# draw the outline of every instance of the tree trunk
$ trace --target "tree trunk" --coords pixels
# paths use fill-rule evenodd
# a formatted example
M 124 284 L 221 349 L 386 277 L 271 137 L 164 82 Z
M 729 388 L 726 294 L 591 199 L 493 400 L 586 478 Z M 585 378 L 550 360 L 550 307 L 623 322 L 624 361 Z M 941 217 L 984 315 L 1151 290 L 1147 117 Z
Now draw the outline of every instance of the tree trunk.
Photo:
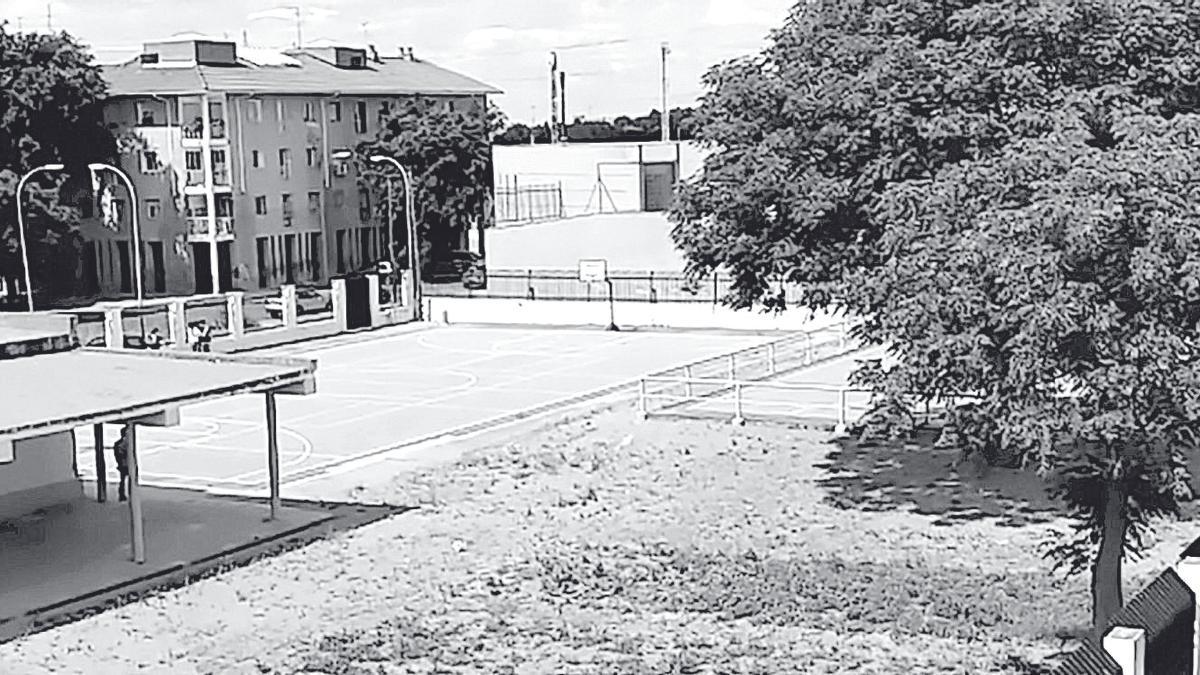
M 1102 638 L 1110 620 L 1123 605 L 1122 582 L 1122 563 L 1124 542 L 1127 526 L 1124 501 L 1125 497 L 1118 482 L 1109 480 L 1104 487 L 1104 497 L 1099 548 L 1092 574 L 1093 630 L 1098 640 Z

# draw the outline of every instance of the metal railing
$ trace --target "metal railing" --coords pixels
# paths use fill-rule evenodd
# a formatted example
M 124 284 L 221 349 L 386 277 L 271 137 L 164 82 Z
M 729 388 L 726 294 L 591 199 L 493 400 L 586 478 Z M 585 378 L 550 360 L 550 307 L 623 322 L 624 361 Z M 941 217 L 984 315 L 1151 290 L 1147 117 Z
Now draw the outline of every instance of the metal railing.
M 501 184 L 496 186 L 494 200 L 497 222 L 501 224 L 531 222 L 542 220 L 561 218 L 565 215 L 562 184 L 539 184 L 521 185 L 517 176 L 502 176 Z
M 700 360 L 641 378 L 638 384 L 638 409 L 641 415 L 710 413 L 714 406 L 723 412 L 725 406 L 731 407 L 728 417 L 744 419 L 741 411 L 744 389 L 751 383 L 759 383 L 834 358 L 858 351 L 860 347 L 850 334 L 852 323 L 844 321 L 827 327 L 799 333 L 725 355 Z
M 495 298 L 500 299 L 608 301 L 607 286 L 603 283 L 580 282 L 577 270 L 547 269 L 534 270 L 497 269 L 487 271 L 487 289 L 466 289 L 461 283 L 439 284 L 425 284 L 424 295 L 434 297 Z M 704 303 L 719 305 L 732 289 L 732 278 L 722 275 L 714 275 L 695 284 L 678 272 L 634 271 L 619 271 L 608 274 L 613 286 L 614 300 L 623 302 Z M 790 305 L 798 304 L 802 297 L 800 285 L 785 287 L 785 300 Z

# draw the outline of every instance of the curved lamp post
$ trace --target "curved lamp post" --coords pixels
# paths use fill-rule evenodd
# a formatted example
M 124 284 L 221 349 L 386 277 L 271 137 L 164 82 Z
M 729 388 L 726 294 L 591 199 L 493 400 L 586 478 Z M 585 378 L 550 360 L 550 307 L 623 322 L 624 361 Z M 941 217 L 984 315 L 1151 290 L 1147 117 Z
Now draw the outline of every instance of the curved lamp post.
M 408 256 L 409 267 L 413 281 L 413 315 L 416 320 L 422 320 L 422 305 L 420 271 L 419 244 L 413 213 L 413 193 L 411 172 L 395 158 L 380 154 L 376 154 L 368 156 L 368 162 L 375 165 L 388 164 L 394 167 L 401 175 L 405 189 L 405 206 Z M 352 159 L 353 153 L 348 150 L 341 150 L 331 153 L 332 158 L 339 160 Z M 388 222 L 388 257 L 390 262 L 392 258 L 392 231 L 393 223 Z M 388 184 L 389 193 L 388 198 L 389 209 L 391 202 L 391 180 Z
M 102 163 L 90 163 L 87 168 L 94 173 L 105 170 L 113 172 L 122 180 L 129 193 L 131 221 L 131 225 L 134 243 L 135 288 L 138 305 L 142 305 L 144 296 L 143 292 L 142 245 L 138 221 L 138 203 L 135 190 L 132 182 L 126 173 L 113 165 Z
M 17 206 L 17 216 L 19 243 L 21 248 L 25 288 L 27 299 L 28 312 L 34 313 L 34 296 L 31 279 L 30 265 L 24 225 L 22 202 L 22 195 L 25 184 L 32 176 L 40 172 L 60 171 L 64 169 L 64 165 L 60 163 L 49 163 L 34 168 L 29 171 L 19 180 L 15 195 Z

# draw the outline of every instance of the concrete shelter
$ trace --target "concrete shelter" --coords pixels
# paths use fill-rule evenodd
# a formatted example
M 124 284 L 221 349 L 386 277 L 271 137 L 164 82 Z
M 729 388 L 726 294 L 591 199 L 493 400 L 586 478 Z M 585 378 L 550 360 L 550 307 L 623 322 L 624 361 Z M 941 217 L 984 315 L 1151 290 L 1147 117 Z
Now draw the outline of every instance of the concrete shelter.
M 219 398 L 262 392 L 268 437 L 263 457 L 269 468 L 271 518 L 280 508 L 276 395 L 306 395 L 315 391 L 315 361 L 170 351 L 135 351 L 80 348 L 71 316 L 0 316 L 0 522 L 83 498 L 85 490 L 76 465 L 75 429 L 91 426 L 97 440 L 97 500 L 108 500 L 102 424 L 123 424 L 129 431 L 129 512 L 134 562 L 146 562 L 141 493 L 138 476 L 137 429 L 142 426 L 176 426 L 183 406 Z

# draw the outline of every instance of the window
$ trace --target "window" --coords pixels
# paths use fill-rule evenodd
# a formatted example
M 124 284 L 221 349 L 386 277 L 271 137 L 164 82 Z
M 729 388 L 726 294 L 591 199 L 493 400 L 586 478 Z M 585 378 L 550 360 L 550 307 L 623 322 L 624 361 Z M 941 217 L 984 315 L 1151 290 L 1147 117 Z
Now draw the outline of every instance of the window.
M 346 229 L 340 229 L 336 231 L 336 237 L 335 241 L 336 247 L 336 272 L 339 274 L 344 273 L 346 269 L 345 256 L 345 243 Z
M 185 165 L 187 170 L 192 171 L 198 171 L 203 169 L 202 154 L 200 151 L 192 150 L 188 150 L 185 154 Z
M 311 191 L 307 193 L 308 203 L 308 207 L 309 211 L 315 213 L 320 211 L 321 207 L 321 192 Z
M 119 265 L 119 284 L 121 293 L 130 293 L 132 285 L 129 242 L 122 240 L 116 241 Z
M 371 218 L 371 213 L 369 197 L 369 192 L 365 189 L 359 189 L 359 217 L 362 222 L 369 222 Z
M 280 175 L 285 179 L 289 179 L 291 175 L 291 156 L 290 149 L 285 148 L 281 148 L 278 153 L 279 157 Z
M 157 198 L 149 198 L 145 200 L 145 210 L 147 219 L 153 220 L 159 218 L 161 214 L 161 200 Z
M 340 101 L 334 101 L 329 103 L 328 109 L 329 113 L 330 121 L 335 122 L 340 122 L 342 119 L 342 107 Z
M 153 151 L 142 151 L 140 154 L 140 169 L 143 174 L 150 174 L 159 172 L 163 168 L 159 160 L 157 152 Z
M 263 116 L 262 101 L 258 99 L 249 100 L 248 116 L 250 120 L 257 123 L 261 123 Z
M 256 215 L 262 216 L 267 214 L 267 200 L 266 196 L 255 196 L 255 211 Z
M 154 292 L 159 293 L 166 293 L 166 278 L 164 248 L 162 241 L 150 241 L 148 245 L 150 249 L 150 256 L 153 267 L 153 278 Z
M 378 121 L 381 126 L 385 123 L 390 113 L 390 103 L 384 100 L 380 105 L 378 113 Z
M 366 133 L 367 129 L 367 103 L 364 101 L 358 101 L 355 106 L 354 117 L 354 128 L 356 133 Z
M 257 150 L 251 150 L 251 164 L 252 168 L 261 168 L 262 166 L 261 153 Z
M 313 103 L 309 101 L 305 101 L 303 111 L 304 109 L 304 121 L 309 122 L 315 121 L 315 116 L 314 107 Z
M 124 199 L 115 198 L 111 200 L 111 205 L 113 217 L 116 223 L 123 223 L 126 211 Z
M 447 109 L 449 113 L 454 113 L 456 109 L 456 105 L 454 100 L 447 100 Z
M 287 193 L 283 193 L 281 196 L 281 205 L 284 216 L 292 216 L 292 206 L 291 195 Z
M 364 58 L 360 56 L 352 56 L 349 61 L 350 61 L 350 66 L 355 68 L 359 68 L 363 67 L 364 63 Z
M 305 151 L 307 166 L 312 167 L 317 166 L 318 151 L 316 147 L 307 147 Z
M 286 130 L 286 110 L 285 101 L 279 98 L 276 102 L 276 112 L 278 124 L 278 129 L 281 133 Z
M 139 101 L 135 104 L 136 112 L 137 126 L 159 126 L 166 124 L 166 104 L 161 102 Z

